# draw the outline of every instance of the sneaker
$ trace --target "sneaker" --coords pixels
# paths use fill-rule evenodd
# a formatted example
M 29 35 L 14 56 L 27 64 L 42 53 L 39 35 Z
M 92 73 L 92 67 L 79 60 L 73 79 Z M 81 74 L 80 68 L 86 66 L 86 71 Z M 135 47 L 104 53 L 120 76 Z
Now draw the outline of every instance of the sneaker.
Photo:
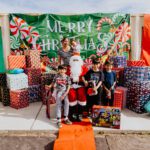
M 57 122 L 58 129 L 59 128 L 63 127 L 62 126 L 61 122 Z
M 73 123 L 68 119 L 66 120 L 64 120 L 65 124 L 70 125 Z

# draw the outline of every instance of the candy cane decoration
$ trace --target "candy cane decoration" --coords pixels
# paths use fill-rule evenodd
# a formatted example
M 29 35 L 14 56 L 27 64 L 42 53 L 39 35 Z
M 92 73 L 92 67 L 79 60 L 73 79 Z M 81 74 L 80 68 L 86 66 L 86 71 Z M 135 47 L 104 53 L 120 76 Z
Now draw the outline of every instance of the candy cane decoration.
M 35 49 L 39 51 L 42 51 L 42 49 L 40 45 L 41 44 L 36 44 L 36 49 L 33 45 L 32 48 L 33 49 Z
M 10 30 L 12 34 L 18 38 L 25 39 L 28 35 L 29 32 L 28 25 L 23 19 L 17 17 L 13 17 L 11 21 L 10 22 Z
M 113 24 L 112 20 L 110 18 L 106 17 L 102 18 L 102 19 L 98 21 L 97 28 L 98 31 L 100 31 L 103 23 L 106 22 L 111 25 Z
M 131 45 L 129 43 L 125 42 L 124 44 L 123 42 L 123 50 L 125 46 L 127 48 L 126 51 L 130 51 L 131 49 Z

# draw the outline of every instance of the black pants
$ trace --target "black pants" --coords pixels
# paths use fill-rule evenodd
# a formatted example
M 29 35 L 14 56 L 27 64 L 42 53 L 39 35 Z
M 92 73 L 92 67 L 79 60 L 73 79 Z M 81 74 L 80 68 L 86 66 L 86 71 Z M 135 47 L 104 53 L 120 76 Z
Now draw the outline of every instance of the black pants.
M 114 90 L 111 90 L 111 98 L 109 98 L 111 99 L 107 98 L 107 94 L 105 90 L 103 93 L 103 97 L 102 104 L 105 106 L 113 106 L 114 98 Z
M 98 94 L 96 95 L 91 96 L 87 95 L 87 102 L 86 109 L 88 112 L 92 110 L 93 105 L 100 105 L 101 104 L 102 92 L 102 88 L 101 88 L 99 89 L 98 90 Z

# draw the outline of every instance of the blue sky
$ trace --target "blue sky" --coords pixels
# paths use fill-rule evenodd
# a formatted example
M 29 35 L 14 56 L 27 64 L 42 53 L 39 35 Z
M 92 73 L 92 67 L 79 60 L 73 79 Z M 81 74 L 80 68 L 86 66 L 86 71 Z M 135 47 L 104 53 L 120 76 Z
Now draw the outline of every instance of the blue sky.
M 84 13 L 103 12 L 115 12 L 134 13 L 150 13 L 150 0 L 0 0 L 0 12 L 12 13 L 29 13 L 33 12 L 40 13 L 59 13 L 57 14 L 64 13 L 68 13 L 72 14 L 77 13 Z

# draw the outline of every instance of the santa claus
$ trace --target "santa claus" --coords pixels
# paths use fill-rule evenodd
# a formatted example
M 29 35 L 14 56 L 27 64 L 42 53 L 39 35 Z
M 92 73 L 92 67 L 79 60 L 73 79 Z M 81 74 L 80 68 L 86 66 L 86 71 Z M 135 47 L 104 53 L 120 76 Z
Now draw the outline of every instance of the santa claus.
M 70 120 L 75 121 L 81 121 L 81 117 L 85 106 L 86 106 L 86 90 L 84 84 L 84 82 L 82 80 L 82 76 L 84 76 L 88 70 L 86 66 L 85 67 L 82 59 L 80 55 L 80 52 L 75 51 L 74 55 L 70 58 L 70 77 L 72 82 L 68 97 L 69 97 L 70 109 L 69 108 L 70 114 Z

